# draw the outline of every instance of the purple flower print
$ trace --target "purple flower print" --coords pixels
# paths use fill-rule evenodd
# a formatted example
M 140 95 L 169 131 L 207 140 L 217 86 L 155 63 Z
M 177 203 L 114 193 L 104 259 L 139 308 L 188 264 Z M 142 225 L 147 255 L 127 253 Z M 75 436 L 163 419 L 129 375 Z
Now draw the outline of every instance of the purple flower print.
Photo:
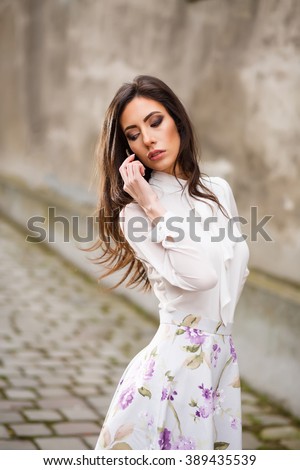
M 174 391 L 168 395 L 168 399 L 172 401 L 174 400 L 174 396 L 176 396 L 178 394 L 177 391 Z
M 205 388 L 204 384 L 202 383 L 203 384 L 197 387 L 201 390 L 202 390 L 202 397 L 203 397 L 205 401 L 205 405 L 203 406 L 198 406 L 197 409 L 195 413 L 195 417 L 200 418 L 208 418 L 212 411 L 213 395 L 214 391 L 213 393 L 212 387 L 208 388 Z
M 238 418 L 231 418 L 231 422 L 230 424 L 232 429 L 237 430 L 239 429 L 239 422 Z
M 162 391 L 161 401 L 164 401 L 166 399 L 173 401 L 174 401 L 174 396 L 176 396 L 178 394 L 176 390 L 172 391 L 171 390 L 170 394 L 165 386 Z
M 202 330 L 197 329 L 193 329 L 189 327 L 187 327 L 185 328 L 186 332 L 186 338 L 188 338 L 192 344 L 201 345 L 204 343 L 207 336 L 200 331 Z
M 235 348 L 233 342 L 231 335 L 229 339 L 230 345 L 230 353 L 232 357 L 234 363 L 235 362 L 237 361 L 237 356 Z
M 202 394 L 206 400 L 209 400 L 211 397 L 211 390 L 207 389 L 204 389 Z
M 154 422 L 154 420 L 153 416 L 149 416 L 148 414 L 148 420 L 147 425 L 149 428 L 153 426 Z
M 216 367 L 219 353 L 221 352 L 221 348 L 219 347 L 217 343 L 216 342 L 213 346 L 211 356 L 211 361 L 213 365 L 213 367 Z
M 134 397 L 135 391 L 135 389 L 133 385 L 131 385 L 122 392 L 119 399 L 119 404 L 123 410 L 127 408 L 132 402 Z
M 154 419 L 152 415 L 151 415 L 146 411 L 140 411 L 138 415 L 139 418 L 143 419 L 146 423 L 148 428 L 150 428 L 152 427 L 154 423 Z
M 160 438 L 158 442 L 161 450 L 170 450 L 171 448 L 171 444 L 170 440 L 171 436 L 171 430 L 170 432 L 167 428 L 163 428 L 165 429 L 160 433 Z
M 201 418 L 208 418 L 210 414 L 210 409 L 208 407 L 202 406 L 200 408 L 199 406 L 195 413 L 195 416 Z
M 213 392 L 213 410 L 214 414 L 219 414 L 219 413 L 221 410 L 221 404 L 224 400 L 223 396 L 224 392 L 224 391 L 222 388 L 221 390 L 217 389 Z
M 178 440 L 172 447 L 172 449 L 177 450 L 187 450 L 191 449 L 191 450 L 195 449 L 195 443 L 193 439 L 182 436 L 180 436 Z
M 203 382 L 201 386 L 198 386 L 198 388 L 202 390 L 202 395 L 205 399 L 206 400 L 210 401 L 213 397 L 213 393 L 212 388 L 211 386 L 210 389 L 204 387 L 204 386 Z
M 202 385 L 198 386 L 199 389 L 202 390 L 202 397 L 204 398 L 204 402 L 201 406 L 197 406 L 195 413 L 195 418 L 207 418 L 211 414 L 218 414 L 221 410 L 221 404 L 220 404 L 223 400 L 223 390 L 218 390 L 220 389 L 213 390 L 212 387 L 206 388 L 202 382 Z
M 145 368 L 144 379 L 144 380 L 148 380 L 151 379 L 154 373 L 155 363 L 155 359 L 152 357 L 150 357 L 146 364 Z

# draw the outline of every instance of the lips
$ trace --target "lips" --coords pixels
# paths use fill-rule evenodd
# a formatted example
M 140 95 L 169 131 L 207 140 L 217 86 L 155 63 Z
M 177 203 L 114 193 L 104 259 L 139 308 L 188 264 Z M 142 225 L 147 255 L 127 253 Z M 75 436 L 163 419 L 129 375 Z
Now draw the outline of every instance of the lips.
M 158 158 L 160 155 L 166 151 L 161 149 L 155 149 L 157 150 L 153 150 L 148 153 L 148 158 L 151 160 Z

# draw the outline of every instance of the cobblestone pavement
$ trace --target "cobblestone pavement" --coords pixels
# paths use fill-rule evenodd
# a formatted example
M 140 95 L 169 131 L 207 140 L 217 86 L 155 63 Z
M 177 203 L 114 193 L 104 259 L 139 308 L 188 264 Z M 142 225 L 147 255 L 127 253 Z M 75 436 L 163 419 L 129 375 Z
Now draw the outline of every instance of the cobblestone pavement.
M 4 219 L 0 219 L 0 445 L 0 449 L 92 449 L 95 443 L 115 388 L 124 369 L 132 357 L 146 345 L 156 331 L 156 324 L 138 311 L 136 307 L 115 294 L 103 293 L 97 283 L 89 279 L 75 268 L 65 263 L 53 252 L 40 245 L 25 242 L 25 234 Z M 243 424 L 245 449 L 300 449 L 300 426 L 297 420 L 249 389 L 243 383 Z

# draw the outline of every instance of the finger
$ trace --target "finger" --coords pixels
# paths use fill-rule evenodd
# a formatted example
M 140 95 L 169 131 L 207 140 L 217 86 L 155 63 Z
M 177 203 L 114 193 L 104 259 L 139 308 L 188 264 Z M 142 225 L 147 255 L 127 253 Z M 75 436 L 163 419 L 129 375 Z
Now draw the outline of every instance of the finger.
M 135 161 L 130 164 L 131 165 L 132 165 L 136 167 L 141 175 L 144 176 L 145 174 L 145 168 L 143 164 L 139 161 Z
M 122 164 L 119 168 L 119 171 L 121 174 L 123 181 L 126 182 L 128 178 L 128 173 L 127 168 L 128 164 L 132 162 L 134 160 L 135 156 L 135 154 L 132 154 L 124 160 Z
M 123 164 L 125 163 L 126 165 L 130 162 L 134 161 L 135 157 L 135 154 L 132 154 L 130 155 L 124 160 Z
M 130 164 L 135 165 L 141 166 L 141 167 L 145 168 L 142 162 L 137 157 L 137 159 L 130 162 Z
M 121 173 L 122 177 L 126 176 L 127 173 L 126 168 L 127 168 L 125 164 L 124 165 L 124 161 L 123 163 L 119 168 L 119 172 Z
M 139 176 L 141 176 L 143 171 L 142 166 L 142 164 L 138 164 L 140 165 L 132 165 L 133 169 L 133 176 L 136 180 Z
M 135 157 L 135 154 L 133 154 L 131 155 L 124 160 L 121 165 L 120 168 L 122 167 L 126 167 L 127 166 L 129 162 L 133 161 Z
M 128 179 L 131 180 L 133 179 L 134 175 L 134 170 L 133 170 L 136 165 L 132 164 L 134 163 L 129 163 L 127 166 L 127 171 Z
M 119 170 L 124 181 L 125 183 L 128 179 L 128 166 L 132 164 L 133 163 L 129 163 L 125 164 L 122 164 L 119 169 Z
M 145 174 L 145 170 L 146 170 L 144 165 L 140 162 L 139 168 L 140 172 L 140 173 L 143 177 Z
M 127 165 L 127 169 L 131 172 L 129 173 L 128 174 L 134 178 L 137 178 L 138 175 L 140 175 L 144 176 L 145 172 L 145 168 L 143 164 L 139 160 L 135 160 Z

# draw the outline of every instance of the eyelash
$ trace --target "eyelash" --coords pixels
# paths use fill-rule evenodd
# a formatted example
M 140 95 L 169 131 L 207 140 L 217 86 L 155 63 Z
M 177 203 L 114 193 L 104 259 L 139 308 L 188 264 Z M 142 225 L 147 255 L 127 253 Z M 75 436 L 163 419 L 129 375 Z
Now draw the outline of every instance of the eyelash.
M 163 117 L 162 117 L 160 118 L 159 118 L 151 124 L 150 128 L 151 127 L 158 127 L 161 123 L 163 121 Z M 131 136 L 132 135 L 127 135 L 127 139 L 133 141 L 137 140 L 138 134 L 135 135 Z

